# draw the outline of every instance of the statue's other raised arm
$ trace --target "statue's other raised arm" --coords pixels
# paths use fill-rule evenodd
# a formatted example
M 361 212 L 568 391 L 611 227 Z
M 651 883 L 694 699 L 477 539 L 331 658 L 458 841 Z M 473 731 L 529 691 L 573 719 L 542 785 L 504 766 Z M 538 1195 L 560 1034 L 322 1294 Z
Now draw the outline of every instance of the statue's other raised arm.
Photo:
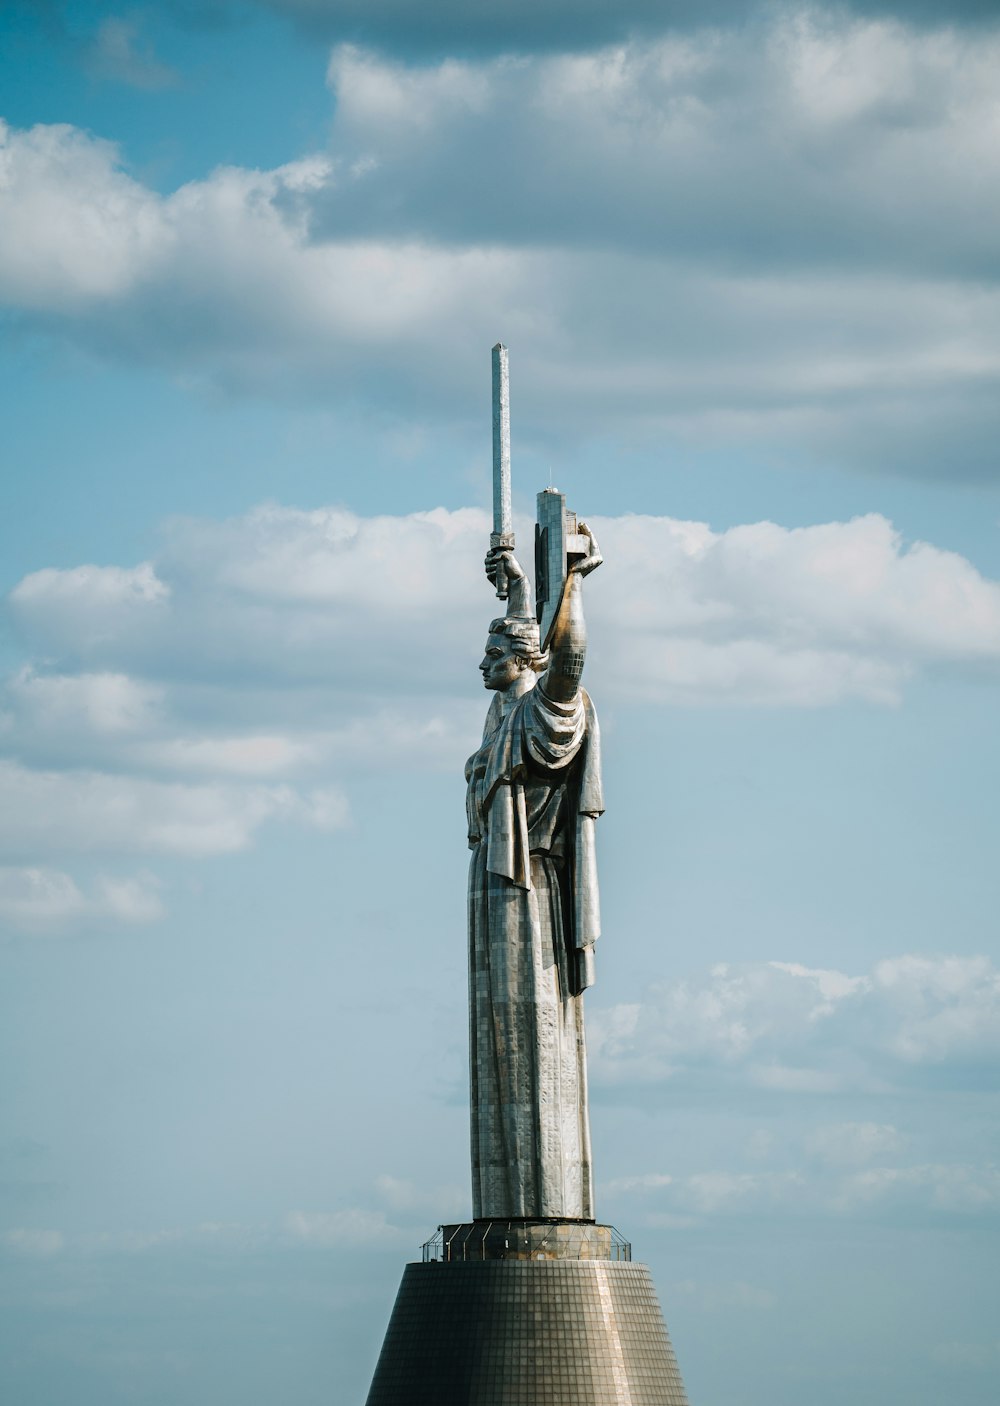
M 532 616 L 531 587 L 525 572 L 510 548 L 491 548 L 486 556 L 484 565 L 487 579 L 496 587 L 498 571 L 502 567 L 506 577 L 507 601 L 506 615 L 512 617 L 525 617 Z
M 586 655 L 586 628 L 583 610 L 582 578 L 602 564 L 603 558 L 594 535 L 586 523 L 579 522 L 578 532 L 588 539 L 589 549 L 587 555 L 570 563 L 562 598 L 549 643 L 549 663 L 540 683 L 546 695 L 555 702 L 566 703 L 573 701 L 579 688 Z

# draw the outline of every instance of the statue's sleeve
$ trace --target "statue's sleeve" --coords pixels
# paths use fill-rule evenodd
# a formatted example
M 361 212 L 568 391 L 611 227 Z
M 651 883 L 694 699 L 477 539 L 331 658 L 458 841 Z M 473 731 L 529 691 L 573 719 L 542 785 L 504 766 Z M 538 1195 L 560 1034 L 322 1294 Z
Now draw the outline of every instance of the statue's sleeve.
M 587 730 L 587 711 L 583 692 L 579 691 L 574 699 L 567 703 L 559 703 L 548 698 L 540 686 L 536 686 L 525 698 L 521 706 L 522 720 L 521 737 L 526 763 L 550 771 L 557 771 L 569 766 L 578 756 L 585 742 Z

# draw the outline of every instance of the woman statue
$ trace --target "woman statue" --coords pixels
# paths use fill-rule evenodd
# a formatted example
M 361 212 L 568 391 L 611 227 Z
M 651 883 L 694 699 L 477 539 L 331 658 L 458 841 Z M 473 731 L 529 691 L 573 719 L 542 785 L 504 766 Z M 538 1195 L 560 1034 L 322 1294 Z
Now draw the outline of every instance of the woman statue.
M 494 691 L 480 747 L 466 766 L 471 864 L 469 882 L 471 1122 L 474 1217 L 594 1219 L 582 991 L 593 983 L 593 950 L 600 928 L 593 822 L 603 811 L 598 723 L 588 696 L 580 685 L 586 647 L 582 579 L 603 561 L 591 531 L 581 522 L 578 530 L 589 542 L 586 556 L 571 564 L 546 655 L 542 654 L 526 576 L 511 550 L 495 549 L 486 557 L 486 575 L 494 585 L 501 562 L 510 588 L 507 615 L 492 622 L 481 669 L 486 689 Z

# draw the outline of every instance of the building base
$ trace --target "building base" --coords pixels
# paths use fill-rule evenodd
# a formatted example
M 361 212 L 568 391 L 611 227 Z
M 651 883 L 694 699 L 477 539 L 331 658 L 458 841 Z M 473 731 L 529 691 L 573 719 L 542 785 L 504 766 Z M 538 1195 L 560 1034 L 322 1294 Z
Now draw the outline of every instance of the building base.
M 443 1244 L 441 1236 L 427 1245 L 424 1262 L 407 1264 L 367 1401 L 367 1406 L 689 1406 L 648 1268 L 628 1258 L 626 1245 L 609 1228 L 570 1222 L 542 1222 L 490 1223 L 452 1227 L 451 1246 L 463 1245 L 463 1256 L 432 1256 Z

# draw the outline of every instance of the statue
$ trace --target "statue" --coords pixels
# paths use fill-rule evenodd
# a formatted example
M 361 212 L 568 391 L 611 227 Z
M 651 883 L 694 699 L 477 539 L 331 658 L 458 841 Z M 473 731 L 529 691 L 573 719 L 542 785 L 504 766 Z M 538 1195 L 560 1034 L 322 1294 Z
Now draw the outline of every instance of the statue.
M 613 1402 L 623 1406 L 686 1406 L 687 1399 L 648 1269 L 631 1259 L 631 1244 L 594 1216 L 584 1029 L 584 991 L 593 983 L 594 949 L 600 927 L 593 831 L 602 806 L 599 732 L 595 712 L 581 684 L 586 648 L 583 602 L 584 578 L 603 561 L 593 534 L 553 488 L 538 494 L 535 557 L 536 613 L 525 572 L 516 554 L 511 511 L 506 348 L 494 346 L 494 520 L 485 572 L 507 612 L 492 621 L 480 670 L 492 697 L 480 745 L 466 767 L 470 848 L 469 894 L 471 1119 L 474 1222 L 440 1224 L 417 1262 L 406 1266 L 366 1406 L 486 1406 Z
M 540 618 L 532 612 L 530 586 L 515 553 L 511 527 L 506 348 L 494 347 L 494 529 L 485 574 L 508 604 L 505 616 L 492 621 L 481 668 L 485 687 L 493 692 L 480 747 L 466 765 L 470 863 L 469 885 L 471 1126 L 474 1215 L 477 1219 L 594 1219 L 582 992 L 593 983 L 593 950 L 600 928 L 593 822 L 603 811 L 598 723 L 581 682 L 586 649 L 583 578 L 603 562 L 591 530 L 565 510 L 563 497 L 552 489 L 540 494 L 536 553 Z

